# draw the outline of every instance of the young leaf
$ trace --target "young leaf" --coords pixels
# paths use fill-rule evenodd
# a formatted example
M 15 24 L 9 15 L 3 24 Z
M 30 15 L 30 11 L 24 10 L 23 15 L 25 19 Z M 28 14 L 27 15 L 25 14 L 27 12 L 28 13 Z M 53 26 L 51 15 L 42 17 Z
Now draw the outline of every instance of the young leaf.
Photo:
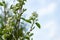
M 4 6 L 5 5 L 1 2 L 0 1 L 0 6 Z
M 28 9 L 23 9 L 23 13 L 24 12 Z
M 29 23 L 31 23 L 31 21 L 24 18 L 20 18 L 23 20 Z
M 26 34 L 25 39 L 28 39 L 29 40 L 29 35 L 28 37 Z
M 31 23 L 31 21 L 29 20 L 25 20 L 26 22 Z
M 12 5 L 11 4 L 10 9 L 13 9 Z
M 34 23 L 36 24 L 38 28 L 40 28 L 40 24 L 38 22 Z
M 28 36 L 32 36 L 34 34 L 32 33 Z

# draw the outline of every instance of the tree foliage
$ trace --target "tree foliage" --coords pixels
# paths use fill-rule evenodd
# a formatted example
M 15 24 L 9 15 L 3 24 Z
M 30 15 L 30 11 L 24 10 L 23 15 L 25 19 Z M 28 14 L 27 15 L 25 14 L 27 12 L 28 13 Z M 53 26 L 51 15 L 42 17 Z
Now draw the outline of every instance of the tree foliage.
M 2 25 L 0 26 L 0 40 L 30 40 L 31 39 L 31 37 L 34 34 L 30 32 L 36 27 L 34 25 L 37 25 L 38 28 L 40 28 L 40 24 L 37 22 L 38 21 L 37 17 L 38 17 L 38 14 L 35 12 L 32 13 L 32 15 L 29 17 L 29 19 L 27 19 L 23 17 L 24 12 L 27 10 L 23 8 L 23 5 L 25 5 L 26 0 L 17 0 L 19 2 L 14 5 L 11 5 L 10 8 L 7 9 L 8 6 L 7 5 L 5 1 L 0 2 L 0 6 L 2 6 L 5 9 L 3 10 L 3 14 L 4 16 L 2 16 L 0 15 L 0 24 Z M 28 23 L 31 24 L 30 30 L 28 31 L 26 29 L 27 26 L 24 25 L 26 24 L 25 22 L 27 22 L 27 25 L 28 25 Z M 24 27 L 23 27 L 24 26 Z M 29 26 L 28 27 L 29 27 Z

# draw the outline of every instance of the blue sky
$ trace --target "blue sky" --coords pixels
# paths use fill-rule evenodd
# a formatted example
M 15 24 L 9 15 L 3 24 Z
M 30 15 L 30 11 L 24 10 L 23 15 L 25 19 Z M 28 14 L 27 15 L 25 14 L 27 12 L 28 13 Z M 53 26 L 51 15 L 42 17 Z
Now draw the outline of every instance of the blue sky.
M 39 22 L 41 24 L 41 28 L 39 29 L 36 27 L 32 32 L 34 33 L 33 38 L 35 40 L 60 40 L 60 0 L 27 0 L 26 5 L 25 3 L 24 8 L 28 9 L 27 10 L 25 13 L 26 17 L 31 15 L 32 12 L 35 11 L 38 13 L 39 17 L 38 16 Z M 10 0 L 8 1 L 11 3 L 14 3 Z
M 60 40 L 60 10 L 59 12 L 60 8 L 60 0 L 27 0 L 26 5 L 23 7 L 27 8 L 26 14 L 29 16 L 28 14 L 33 13 L 31 12 L 36 11 L 38 13 L 39 17 L 38 16 L 39 22 L 41 25 L 41 29 L 38 29 L 37 27 L 31 32 L 34 32 L 34 37 L 33 35 L 34 40 Z

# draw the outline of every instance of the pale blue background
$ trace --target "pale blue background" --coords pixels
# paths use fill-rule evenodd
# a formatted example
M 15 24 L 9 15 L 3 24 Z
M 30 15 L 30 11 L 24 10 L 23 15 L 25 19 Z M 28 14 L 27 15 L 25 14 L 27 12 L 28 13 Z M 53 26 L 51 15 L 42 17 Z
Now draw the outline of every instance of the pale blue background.
M 36 27 L 33 32 L 34 32 L 34 37 L 33 35 L 34 40 L 60 40 L 60 0 L 28 0 L 25 6 L 23 6 L 27 8 L 27 13 L 26 11 L 27 15 L 34 11 L 36 11 L 39 15 L 39 22 L 41 25 L 41 29 L 39 29 Z
M 39 29 L 36 27 L 32 32 L 35 34 L 33 36 L 34 40 L 60 40 L 60 0 L 27 0 L 26 5 L 23 7 L 28 9 L 27 10 L 25 13 L 26 17 L 29 17 L 33 11 L 36 11 L 38 13 L 39 17 L 38 16 L 39 22 L 41 25 L 41 29 Z M 9 3 L 13 3 L 14 4 L 11 0 L 8 1 Z M 1 13 L 1 12 L 0 11 L 0 13 Z

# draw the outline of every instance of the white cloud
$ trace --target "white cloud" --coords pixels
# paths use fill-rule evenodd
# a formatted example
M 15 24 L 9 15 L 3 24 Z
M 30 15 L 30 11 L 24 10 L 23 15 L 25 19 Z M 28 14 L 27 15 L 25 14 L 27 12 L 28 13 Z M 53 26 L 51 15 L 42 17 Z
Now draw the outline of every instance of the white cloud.
M 50 28 L 56 26 L 55 24 L 56 24 L 55 20 L 51 20 L 47 21 L 44 25 L 44 28 Z
M 54 11 L 57 6 L 57 4 L 56 3 L 52 3 L 48 5 L 48 11 L 50 12 Z
M 46 14 L 51 14 L 51 12 L 54 12 L 57 6 L 56 3 L 53 2 L 51 3 L 46 7 L 39 9 L 37 11 L 39 14 L 39 16 L 48 15 Z
M 45 29 L 46 27 L 49 31 L 49 37 L 53 38 L 55 36 L 56 32 L 56 28 L 57 26 L 55 21 L 53 20 L 51 20 L 47 22 L 44 26 Z

